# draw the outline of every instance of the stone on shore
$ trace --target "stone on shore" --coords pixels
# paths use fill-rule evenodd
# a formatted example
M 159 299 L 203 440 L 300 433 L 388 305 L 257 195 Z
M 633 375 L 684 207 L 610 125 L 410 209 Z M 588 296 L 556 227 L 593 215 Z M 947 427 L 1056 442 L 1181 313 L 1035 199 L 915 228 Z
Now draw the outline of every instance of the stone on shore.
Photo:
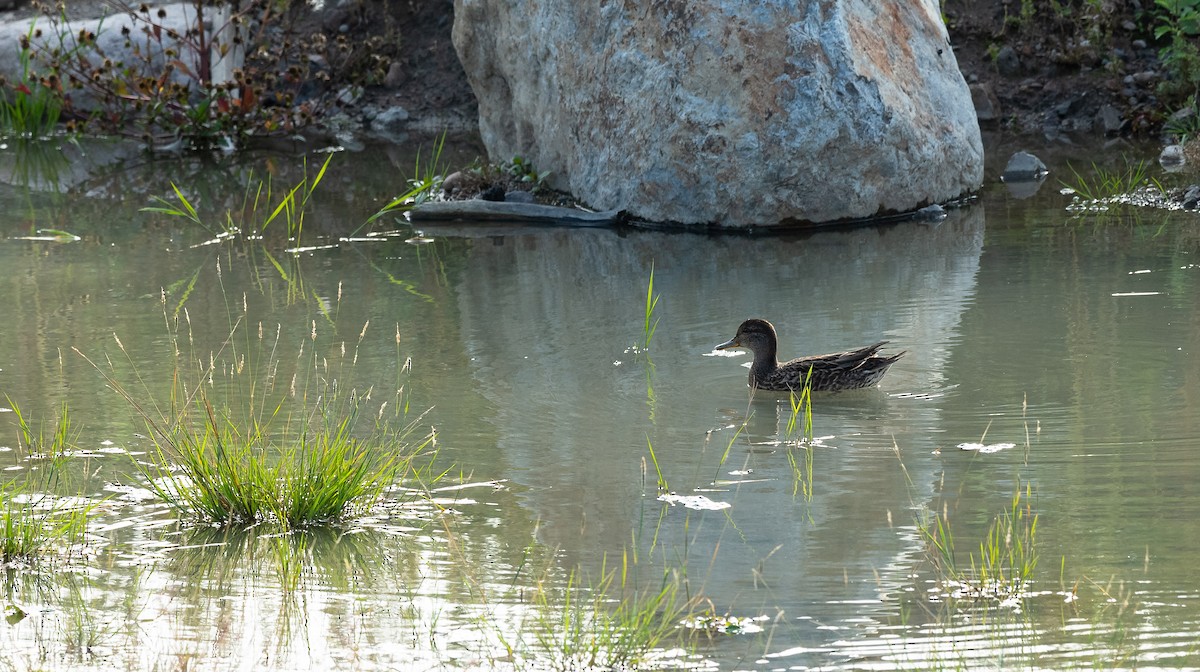
M 646 220 L 737 228 L 833 221 L 908 211 L 977 190 L 983 180 L 983 152 L 976 112 L 935 3 L 928 0 L 853 0 L 846 2 L 719 0 L 631 5 L 615 1 L 531 0 L 455 0 L 454 42 L 479 102 L 481 135 L 493 161 L 520 155 L 553 176 L 552 185 L 601 210 L 622 210 Z

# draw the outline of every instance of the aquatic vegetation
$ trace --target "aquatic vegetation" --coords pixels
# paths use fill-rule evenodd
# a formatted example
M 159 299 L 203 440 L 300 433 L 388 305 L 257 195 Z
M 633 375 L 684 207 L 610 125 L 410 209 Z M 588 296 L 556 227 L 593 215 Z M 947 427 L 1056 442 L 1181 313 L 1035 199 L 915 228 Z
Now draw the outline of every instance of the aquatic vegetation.
M 651 265 L 645 300 L 644 309 L 643 339 L 641 345 L 641 351 L 647 351 L 657 328 L 660 318 L 654 315 L 655 310 L 662 295 L 654 294 L 654 268 L 652 263 Z
M 349 516 L 370 509 L 401 476 L 409 474 L 426 443 L 411 444 L 407 439 L 413 427 L 397 432 L 382 432 L 364 439 L 356 438 L 352 432 L 363 399 L 354 399 L 336 414 L 324 408 L 303 419 L 299 428 L 287 428 L 274 438 L 272 425 L 254 422 L 242 427 L 228 415 L 217 417 L 208 398 L 198 400 L 207 418 L 197 429 L 193 418 L 184 415 L 170 428 L 156 427 L 155 449 L 143 471 L 154 494 L 187 516 L 222 525 L 243 525 L 269 521 L 290 529 L 341 522 Z
M 403 211 L 435 198 L 440 192 L 447 168 L 441 158 L 447 133 L 443 132 L 435 142 L 430 158 L 422 166 L 421 151 L 417 153 L 412 177 L 408 178 L 407 183 L 409 187 L 408 191 L 396 197 L 368 218 L 364 224 L 370 224 L 386 215 Z
M 681 600 L 678 577 L 668 571 L 652 586 L 640 588 L 635 584 L 637 557 L 628 551 L 622 555 L 622 565 L 619 571 L 602 566 L 598 580 L 588 583 L 577 570 L 570 572 L 564 581 L 538 581 L 532 599 L 534 621 L 522 629 L 532 633 L 533 649 L 524 653 L 536 667 L 563 671 L 587 669 L 636 669 L 646 664 L 670 639 L 688 636 L 679 626 L 692 609 L 693 601 Z
M 73 446 L 78 433 L 71 422 L 66 404 L 62 405 L 59 415 L 49 431 L 43 426 L 35 427 L 12 399 L 5 397 L 17 422 L 18 446 L 29 461 L 38 462 L 37 469 L 20 469 L 20 475 L 0 483 L 0 564 L 36 561 L 56 545 L 77 543 L 85 529 L 92 504 L 80 497 L 66 498 L 52 493 L 60 483 L 61 467 Z
M 306 209 L 312 196 L 325 175 L 334 155 L 328 154 L 315 176 L 309 177 L 307 159 L 304 160 L 303 178 L 276 200 L 271 177 L 265 180 L 252 176 L 248 178 L 241 208 L 236 212 L 229 210 L 225 212 L 223 223 L 218 227 L 209 227 L 199 214 L 196 207 L 175 183 L 171 184 L 177 204 L 157 196 L 153 200 L 159 205 L 143 207 L 141 211 L 186 219 L 210 232 L 220 240 L 226 240 L 245 230 L 264 232 L 277 220 L 284 223 L 288 238 L 298 244 L 302 233 Z
M 1159 182 L 1149 177 L 1149 165 L 1145 160 L 1127 164 L 1123 171 L 1109 170 L 1096 164 L 1092 163 L 1092 176 L 1083 176 L 1073 165 L 1067 164 L 1075 178 L 1074 184 L 1063 183 L 1064 191 L 1074 195 L 1073 204 L 1067 209 L 1080 210 L 1104 210 L 1108 205 L 1122 203 L 1136 191 L 1148 187 L 1161 193 L 1164 189 Z
M 814 457 L 811 382 L 811 368 L 799 396 L 793 391 L 789 392 L 790 413 L 785 431 L 785 445 L 796 448 L 787 450 L 787 456 L 793 476 L 793 497 L 800 492 L 805 501 L 811 501 L 813 496 L 813 461 Z M 803 451 L 802 459 L 797 457 L 796 451 Z
M 298 368 L 289 381 L 282 378 L 278 369 L 286 364 L 280 345 L 281 329 L 271 339 L 261 323 L 254 335 L 242 327 L 244 316 L 234 320 L 222 348 L 206 355 L 181 358 L 186 334 L 187 350 L 195 351 L 190 324 L 181 324 L 180 313 L 168 314 L 165 292 L 162 299 L 164 317 L 170 329 L 176 366 L 169 404 L 145 390 L 129 389 L 109 359 L 107 370 L 80 352 L 147 427 L 152 446 L 148 459 L 135 463 L 155 495 L 188 518 L 221 525 L 246 525 L 270 521 L 286 530 L 343 522 L 372 508 L 402 477 L 423 483 L 427 476 L 417 462 L 434 443 L 433 432 L 418 437 L 421 415 L 411 420 L 402 386 L 381 403 L 373 402 L 374 386 L 345 387 L 339 373 L 351 379 L 358 348 L 367 336 L 369 323 L 362 326 L 357 344 L 348 353 L 346 343 L 319 344 L 315 320 L 299 351 Z M 117 336 L 116 345 L 130 364 L 135 361 Z M 318 356 L 318 347 L 336 347 L 335 353 Z M 197 362 L 194 369 L 185 368 L 180 362 Z M 135 366 L 133 376 L 145 387 Z M 233 359 L 224 359 L 227 348 Z
M 960 564 L 948 511 L 944 510 L 939 514 L 927 514 L 925 519 L 919 521 L 918 528 L 930 550 L 930 556 L 941 578 L 941 582 L 952 597 L 960 598 L 1004 600 L 1020 596 L 1031 581 L 1038 560 L 1037 543 L 1038 514 L 1033 512 L 1031 503 L 1032 489 L 1027 483 L 1025 488 L 1017 487 L 1008 508 L 997 515 L 992 521 L 983 540 L 979 543 L 978 552 L 968 552 L 969 567 Z
M 649 437 L 647 435 L 647 445 L 650 458 L 656 473 L 656 485 L 660 495 L 670 491 L 669 486 L 663 474 Z M 641 466 L 642 472 L 643 490 L 645 489 L 645 485 L 647 470 L 647 466 L 644 457 Z

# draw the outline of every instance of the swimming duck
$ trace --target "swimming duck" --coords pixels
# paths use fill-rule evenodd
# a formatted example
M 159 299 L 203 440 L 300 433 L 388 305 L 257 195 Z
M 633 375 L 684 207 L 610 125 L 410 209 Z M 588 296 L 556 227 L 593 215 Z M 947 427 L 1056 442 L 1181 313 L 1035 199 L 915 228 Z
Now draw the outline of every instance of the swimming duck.
M 844 352 L 798 358 L 781 364 L 777 358 L 777 333 L 771 322 L 760 319 L 748 319 L 740 325 L 733 339 L 716 346 L 718 350 L 738 347 L 752 350 L 754 357 L 749 374 L 750 388 L 773 391 L 800 391 L 808 381 L 812 391 L 837 391 L 869 387 L 877 384 L 889 367 L 905 353 L 883 356 L 875 354 L 888 341 L 883 341 L 857 349 Z

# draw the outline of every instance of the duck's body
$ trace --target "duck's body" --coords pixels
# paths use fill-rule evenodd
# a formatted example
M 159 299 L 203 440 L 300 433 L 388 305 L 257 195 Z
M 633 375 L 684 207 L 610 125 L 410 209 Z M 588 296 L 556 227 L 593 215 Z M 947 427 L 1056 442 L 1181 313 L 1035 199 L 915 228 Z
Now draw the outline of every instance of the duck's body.
M 870 387 L 878 383 L 890 366 L 906 353 L 882 356 L 875 354 L 888 341 L 883 341 L 857 349 L 838 353 L 803 357 L 780 363 L 777 357 L 777 335 L 772 323 L 759 319 L 750 319 L 740 325 L 734 338 L 717 346 L 716 350 L 739 347 L 751 350 L 755 356 L 748 375 L 750 388 L 773 391 L 801 391 L 807 384 L 812 391 L 837 391 Z

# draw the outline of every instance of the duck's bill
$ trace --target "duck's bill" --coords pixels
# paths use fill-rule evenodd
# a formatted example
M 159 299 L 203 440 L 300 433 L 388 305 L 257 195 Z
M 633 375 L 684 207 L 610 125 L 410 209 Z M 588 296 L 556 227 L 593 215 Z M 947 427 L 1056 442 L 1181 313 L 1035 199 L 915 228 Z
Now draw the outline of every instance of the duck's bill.
M 740 346 L 736 338 L 730 340 L 715 346 L 714 350 L 721 350 Z

